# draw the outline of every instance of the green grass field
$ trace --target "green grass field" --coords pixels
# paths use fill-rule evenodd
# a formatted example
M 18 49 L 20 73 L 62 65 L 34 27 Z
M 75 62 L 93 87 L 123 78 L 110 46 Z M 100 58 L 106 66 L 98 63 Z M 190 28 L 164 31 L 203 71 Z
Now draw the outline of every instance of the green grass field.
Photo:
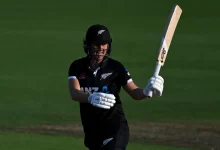
M 64 150 L 71 149 L 82 150 L 86 149 L 82 146 L 83 139 L 79 138 L 75 138 L 62 136 L 53 136 L 33 134 L 26 134 L 7 132 L 0 132 L 0 139 L 3 144 L 4 142 L 4 145 L 0 145 L 0 149 L 5 150 L 32 150 L 40 150 L 38 149 L 45 150 Z M 192 149 L 163 146 L 154 146 L 150 145 L 146 146 L 139 144 L 132 143 L 128 145 L 128 150 L 136 150 L 134 149 L 143 150 L 192 150 Z
M 148 79 L 152 76 L 155 63 L 155 59 L 166 20 L 173 5 L 177 3 L 182 7 L 183 13 L 174 36 L 165 65 L 161 70 L 161 74 L 165 80 L 165 85 L 163 97 L 139 102 L 132 100 L 123 90 L 121 95 L 127 117 L 130 122 L 185 122 L 193 124 L 200 124 L 205 123 L 219 125 L 220 121 L 219 97 L 218 97 L 220 69 L 218 60 L 220 55 L 218 37 L 220 22 L 218 10 L 218 3 L 211 0 L 209 4 L 205 1 L 200 1 L 196 0 L 192 1 L 169 0 L 165 1 L 159 0 L 153 1 L 141 0 L 115 1 L 117 0 L 105 1 L 96 0 L 76 1 L 65 0 L 61 1 L 44 0 L 32 1 L 24 0 L 16 1 L 0 1 L 0 48 L 1 52 L 0 57 L 0 101 L 0 127 L 17 127 L 49 124 L 51 125 L 80 123 L 78 104 L 71 101 L 67 86 L 67 78 L 69 65 L 72 61 L 85 55 L 82 48 L 82 40 L 88 27 L 92 24 L 100 23 L 106 25 L 112 33 L 113 43 L 112 57 L 122 62 L 129 70 L 136 84 L 142 87 L 146 86 Z M 58 140 L 62 140 L 60 146 L 68 144 L 72 147 L 71 138 L 65 141 L 65 137 L 54 137 L 54 144 Z M 40 146 L 41 138 L 36 135 L 31 135 L 33 138 L 33 147 L 38 148 L 34 144 Z M 18 134 L 19 138 L 26 140 L 26 135 Z M 12 134 L 6 134 L 8 139 L 13 138 Z M 10 150 L 10 143 L 3 150 Z M 29 149 L 22 144 L 20 149 Z M 48 146 L 45 142 L 44 147 Z M 26 146 L 32 147 L 32 144 Z

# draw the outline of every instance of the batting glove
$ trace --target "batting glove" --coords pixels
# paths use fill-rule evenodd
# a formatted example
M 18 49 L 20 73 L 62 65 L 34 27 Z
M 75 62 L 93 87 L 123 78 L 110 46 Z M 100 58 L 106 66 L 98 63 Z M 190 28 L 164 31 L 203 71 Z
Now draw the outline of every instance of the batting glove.
M 88 98 L 88 102 L 92 104 L 93 106 L 105 109 L 109 109 L 114 106 L 115 102 L 116 104 L 115 97 L 113 94 L 99 93 L 92 93 L 94 94 L 90 94 Z
M 157 76 L 155 77 L 151 77 L 148 81 L 148 83 L 146 87 L 143 91 L 144 95 L 147 96 L 151 97 L 155 96 L 153 97 L 158 97 L 162 96 L 162 94 L 164 86 L 164 80 L 161 76 Z M 152 95 L 149 95 L 150 91 L 152 91 Z

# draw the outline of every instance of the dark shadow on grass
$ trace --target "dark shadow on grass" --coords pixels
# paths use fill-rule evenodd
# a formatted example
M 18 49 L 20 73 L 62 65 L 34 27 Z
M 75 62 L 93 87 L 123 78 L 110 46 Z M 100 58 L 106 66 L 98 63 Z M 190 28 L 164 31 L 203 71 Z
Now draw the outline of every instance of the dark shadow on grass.
M 220 150 L 220 126 L 207 124 L 208 125 L 202 125 L 186 123 L 162 123 L 156 122 L 158 123 L 152 122 L 130 122 L 130 141 L 147 144 L 165 145 L 183 147 L 196 148 L 201 149 L 216 150 Z M 73 124 L 71 125 L 45 125 L 28 127 L 10 128 L 1 128 L 0 130 L 8 130 L 18 132 L 24 132 L 35 133 L 55 135 L 82 136 L 83 136 L 83 132 L 81 124 Z

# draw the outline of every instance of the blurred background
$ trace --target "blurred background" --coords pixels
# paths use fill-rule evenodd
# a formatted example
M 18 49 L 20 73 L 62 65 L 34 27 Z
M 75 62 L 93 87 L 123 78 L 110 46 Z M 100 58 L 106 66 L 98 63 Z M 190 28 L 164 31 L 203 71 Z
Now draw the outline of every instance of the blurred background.
M 122 90 L 121 95 L 125 112 L 131 127 L 131 143 L 127 149 L 181 150 L 201 148 L 218 148 L 218 143 L 220 130 L 219 87 L 220 79 L 219 54 L 219 31 L 220 21 L 217 1 L 211 0 L 209 2 L 196 0 L 192 1 L 169 0 L 165 1 L 159 0 L 126 0 L 101 0 L 93 0 L 75 1 L 65 0 L 61 1 L 55 0 L 18 0 L 0 1 L 0 106 L 0 149 L 5 150 L 20 149 L 24 150 L 47 149 L 59 150 L 70 149 L 85 149 L 83 142 L 83 134 L 77 130 L 80 126 L 79 105 L 71 100 L 68 89 L 67 80 L 69 66 L 73 60 L 85 56 L 82 45 L 82 41 L 89 26 L 97 23 L 106 25 L 110 30 L 113 40 L 111 57 L 120 61 L 127 67 L 137 85 L 145 87 L 154 70 L 155 62 L 165 24 L 172 8 L 176 3 L 184 10 L 176 29 L 169 51 L 166 62 L 160 73 L 165 79 L 164 93 L 162 97 L 138 102 L 133 100 Z M 61 127 L 69 134 L 53 134 L 53 137 L 44 134 L 48 133 L 44 126 L 50 127 L 55 130 L 55 126 Z M 210 131 L 205 136 L 200 131 Z M 144 131 L 149 134 L 139 136 Z M 73 130 L 79 132 L 76 137 Z M 185 136 L 180 133 L 190 133 Z M 41 134 L 34 132 L 39 130 Z M 164 128 L 170 129 L 165 132 Z M 3 142 L 8 143 L 2 146 Z

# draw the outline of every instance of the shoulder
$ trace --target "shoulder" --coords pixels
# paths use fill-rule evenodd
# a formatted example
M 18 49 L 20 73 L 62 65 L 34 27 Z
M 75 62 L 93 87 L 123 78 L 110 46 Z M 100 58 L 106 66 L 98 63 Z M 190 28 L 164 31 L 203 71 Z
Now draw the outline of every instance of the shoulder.
M 70 67 L 79 67 L 83 65 L 85 61 L 85 57 L 84 57 L 77 59 L 71 62 Z
M 81 69 L 85 68 L 85 58 L 79 58 L 81 59 L 77 59 L 72 62 L 69 67 L 69 76 L 76 76 L 80 71 L 81 73 Z
M 124 66 L 120 61 L 110 58 L 109 57 L 108 64 L 114 67 L 115 68 L 120 68 L 118 69 L 124 68 Z
M 108 64 L 114 68 L 115 69 L 119 71 L 123 69 L 123 70 L 126 69 L 124 65 L 119 61 L 111 58 L 109 58 L 108 63 Z

